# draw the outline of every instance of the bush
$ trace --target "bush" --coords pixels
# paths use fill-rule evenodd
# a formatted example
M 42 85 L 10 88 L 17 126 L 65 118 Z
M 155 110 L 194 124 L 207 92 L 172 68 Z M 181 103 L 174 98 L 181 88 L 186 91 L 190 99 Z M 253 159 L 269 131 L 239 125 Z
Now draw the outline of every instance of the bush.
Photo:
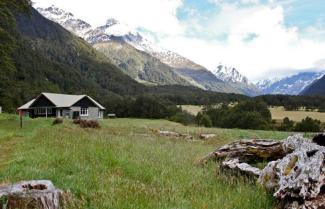
M 184 125 L 195 124 L 196 121 L 194 116 L 186 111 L 181 111 L 183 112 L 179 112 L 174 115 L 175 116 L 170 117 L 170 120 L 176 122 L 180 123 Z
M 62 124 L 63 123 L 63 119 L 61 118 L 57 118 L 53 121 L 52 125 Z
M 80 124 L 81 119 L 74 119 L 73 122 L 75 124 Z
M 212 127 L 212 121 L 210 117 L 208 117 L 210 116 L 206 114 L 202 114 L 200 111 L 197 116 L 197 121 L 199 126 L 210 127 Z
M 87 120 L 77 119 L 72 122 L 75 124 L 79 124 L 81 128 L 100 128 L 100 123 L 99 125 L 98 121 L 94 120 Z
M 321 121 L 312 119 L 313 118 L 307 117 L 306 118 L 301 121 L 302 122 L 297 123 L 294 129 L 295 131 L 300 132 L 320 132 L 321 130 Z
M 285 118 L 284 118 L 282 123 L 281 125 L 278 129 L 281 131 L 293 131 L 294 127 L 294 122 L 287 117 Z

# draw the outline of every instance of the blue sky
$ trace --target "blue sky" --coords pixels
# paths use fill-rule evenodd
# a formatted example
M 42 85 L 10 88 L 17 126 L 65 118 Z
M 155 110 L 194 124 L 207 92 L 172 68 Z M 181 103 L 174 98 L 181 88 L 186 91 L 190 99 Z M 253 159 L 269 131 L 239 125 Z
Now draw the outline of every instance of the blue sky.
M 318 70 L 325 69 L 325 0 L 136 0 L 82 0 L 33 0 L 37 6 L 46 7 L 52 4 L 72 13 L 77 17 L 90 23 L 95 27 L 104 24 L 108 18 L 114 18 L 135 28 L 140 28 L 142 32 L 151 37 L 156 44 L 176 52 L 212 70 L 220 64 L 236 67 L 239 71 L 253 81 L 266 78 L 281 77 L 309 69 Z
M 284 10 L 284 24 L 288 27 L 297 27 L 303 32 L 307 28 L 314 25 L 325 27 L 325 4 L 324 0 L 281 0 L 275 1 L 263 0 L 258 1 L 254 1 L 262 5 L 273 7 L 278 6 L 282 6 Z M 224 0 L 219 4 L 212 0 L 184 0 L 182 6 L 178 8 L 177 13 L 177 17 L 181 22 L 185 22 L 192 19 L 194 15 L 197 20 L 201 25 L 205 25 L 205 24 L 210 17 L 219 13 L 221 5 L 225 3 L 238 5 L 238 8 L 243 8 L 252 7 L 256 6 L 256 3 L 243 3 L 238 0 Z M 188 30 L 187 32 L 189 36 L 197 36 L 203 38 L 209 39 L 218 38 L 224 39 L 226 35 L 221 37 L 199 31 Z

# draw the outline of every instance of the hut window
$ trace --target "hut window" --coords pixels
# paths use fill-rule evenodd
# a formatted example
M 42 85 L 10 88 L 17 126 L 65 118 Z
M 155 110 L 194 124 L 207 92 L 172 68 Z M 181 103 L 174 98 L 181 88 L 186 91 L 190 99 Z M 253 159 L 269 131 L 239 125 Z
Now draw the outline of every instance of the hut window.
M 81 116 L 88 116 L 88 108 L 81 108 L 80 115 Z

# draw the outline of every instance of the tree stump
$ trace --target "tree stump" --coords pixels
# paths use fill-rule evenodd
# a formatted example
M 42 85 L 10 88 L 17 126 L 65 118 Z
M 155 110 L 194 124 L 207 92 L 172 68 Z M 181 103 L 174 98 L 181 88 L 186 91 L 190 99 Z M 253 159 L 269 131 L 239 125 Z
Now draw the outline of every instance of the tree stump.
M 41 180 L 37 181 L 26 181 L 20 182 L 16 184 L 0 186 L 0 204 L 2 208 L 7 209 L 18 209 L 16 208 L 23 209 L 62 209 L 61 202 L 62 194 L 61 190 L 56 189 L 51 181 L 45 180 Z

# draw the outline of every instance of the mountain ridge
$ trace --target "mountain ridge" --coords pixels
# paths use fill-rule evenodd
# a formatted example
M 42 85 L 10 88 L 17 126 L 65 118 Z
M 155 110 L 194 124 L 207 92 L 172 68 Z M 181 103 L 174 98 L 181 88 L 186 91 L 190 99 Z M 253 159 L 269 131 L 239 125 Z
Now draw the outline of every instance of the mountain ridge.
M 256 83 L 257 86 L 261 89 L 263 94 L 281 94 L 298 95 L 308 86 L 311 84 L 320 77 L 325 74 L 325 72 L 317 71 L 305 71 L 307 72 L 302 72 L 289 76 L 280 79 L 278 78 L 271 80 L 263 80 Z
M 132 46 L 138 50 L 158 59 L 162 63 L 170 67 L 178 76 L 187 81 L 185 85 L 189 84 L 206 90 L 210 90 L 219 92 L 236 93 L 243 93 L 219 79 L 212 73 L 205 68 L 171 51 L 163 49 L 152 43 L 138 32 L 128 28 L 128 26 L 120 23 L 116 20 L 109 18 L 105 25 L 95 28 L 89 27 L 81 32 L 75 31 L 75 28 L 81 28 L 79 27 L 72 27 L 66 25 L 72 17 L 70 12 L 65 15 L 63 10 L 50 8 L 44 9 L 38 8 L 39 11 L 46 17 L 60 24 L 69 30 L 81 36 L 88 42 L 94 45 L 106 42 L 115 42 L 117 44 L 116 40 L 125 42 Z M 119 58 L 115 57 L 112 53 L 107 56 L 114 62 Z M 72 23 L 79 22 L 84 25 L 84 21 L 77 19 Z M 129 57 L 125 57 L 124 64 L 133 57 L 127 56 Z M 59 11 L 59 16 L 55 13 L 53 16 L 50 11 Z M 104 49 L 100 46 L 100 50 L 108 52 L 110 49 Z M 137 71 L 145 71 L 144 69 L 140 69 Z M 63 22 L 62 17 L 66 18 Z M 122 64 L 117 62 L 116 65 Z M 135 54 L 137 52 L 133 50 Z

